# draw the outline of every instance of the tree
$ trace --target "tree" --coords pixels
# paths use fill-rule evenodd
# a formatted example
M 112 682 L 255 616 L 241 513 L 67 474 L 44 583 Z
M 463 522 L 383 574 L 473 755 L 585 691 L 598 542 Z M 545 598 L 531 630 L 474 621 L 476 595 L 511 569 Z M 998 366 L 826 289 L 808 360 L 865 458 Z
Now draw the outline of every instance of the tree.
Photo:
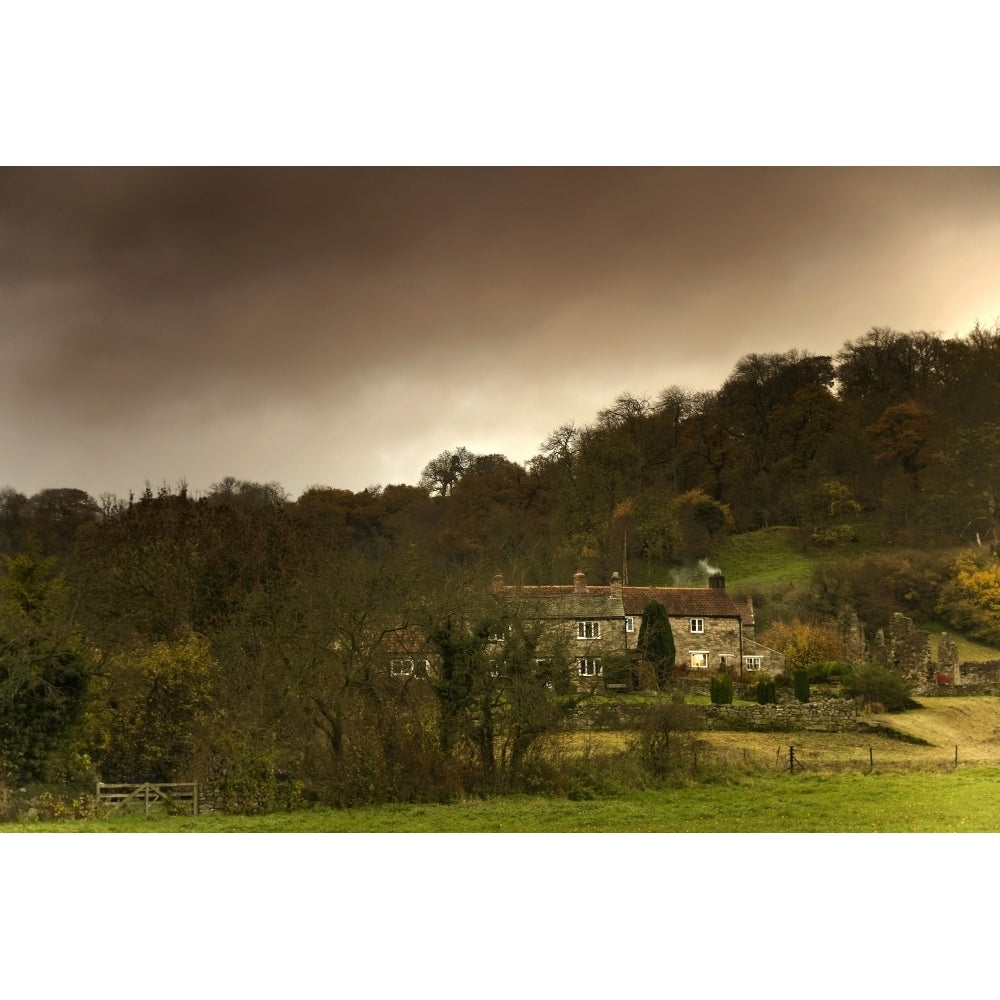
M 89 665 L 82 638 L 75 629 L 64 580 L 53 572 L 55 557 L 43 558 L 31 550 L 12 557 L 4 557 L 4 574 L 0 582 L 0 769 L 19 781 L 44 781 L 50 757 L 78 717 L 86 694 Z
M 454 486 L 473 465 L 475 457 L 468 449 L 460 446 L 453 451 L 445 450 L 427 464 L 421 474 L 419 485 L 433 494 L 444 497 L 450 494 Z
M 845 657 L 844 642 L 836 626 L 828 623 L 820 624 L 804 623 L 796 619 L 791 622 L 775 622 L 760 634 L 759 641 L 764 645 L 785 655 L 785 669 L 790 675 L 799 670 L 808 670 L 814 663 L 841 660 Z
M 212 682 L 219 669 L 204 638 L 190 632 L 174 642 L 160 642 L 146 648 L 110 657 L 99 664 L 91 703 L 83 727 L 90 746 L 85 747 L 105 781 L 163 781 L 190 780 L 196 757 L 206 758 L 208 748 Z
M 672 672 L 676 654 L 675 645 L 667 611 L 664 605 L 657 601 L 650 601 L 643 610 L 637 647 L 644 660 L 652 664 L 654 668 L 658 684 L 661 688 L 665 686 Z
M 974 638 L 991 643 L 1000 643 L 1000 565 L 994 556 L 967 552 L 956 558 L 951 568 L 950 577 L 941 588 L 937 608 L 937 612 L 946 619 L 951 627 Z

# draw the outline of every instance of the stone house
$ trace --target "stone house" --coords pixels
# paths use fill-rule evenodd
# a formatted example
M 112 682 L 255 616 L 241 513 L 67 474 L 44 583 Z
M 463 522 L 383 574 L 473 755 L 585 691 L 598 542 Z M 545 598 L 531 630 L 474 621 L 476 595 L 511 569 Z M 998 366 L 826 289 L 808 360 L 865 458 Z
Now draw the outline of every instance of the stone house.
M 676 671 L 706 674 L 727 667 L 738 678 L 761 671 L 774 675 L 784 669 L 784 655 L 756 643 L 753 602 L 737 603 L 728 595 L 722 574 L 710 575 L 708 588 L 641 587 L 624 586 L 615 572 L 609 585 L 588 585 L 584 572 L 575 573 L 572 585 L 529 586 L 519 587 L 506 586 L 498 573 L 493 588 L 510 602 L 512 613 L 525 619 L 542 622 L 564 639 L 573 659 L 573 676 L 579 686 L 602 682 L 605 667 L 613 661 L 635 663 L 638 638 L 644 607 L 653 600 L 665 605 L 674 639 Z

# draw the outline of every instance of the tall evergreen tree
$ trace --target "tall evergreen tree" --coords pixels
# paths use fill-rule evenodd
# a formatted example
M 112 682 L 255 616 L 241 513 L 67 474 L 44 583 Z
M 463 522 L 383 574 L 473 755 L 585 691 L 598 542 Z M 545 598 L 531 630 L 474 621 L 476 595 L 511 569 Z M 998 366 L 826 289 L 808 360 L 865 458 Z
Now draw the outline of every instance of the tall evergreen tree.
M 674 664 L 676 652 L 674 640 L 666 608 L 661 602 L 651 601 L 644 607 L 640 628 L 637 647 L 644 660 L 653 664 L 659 686 L 664 686 L 670 676 Z

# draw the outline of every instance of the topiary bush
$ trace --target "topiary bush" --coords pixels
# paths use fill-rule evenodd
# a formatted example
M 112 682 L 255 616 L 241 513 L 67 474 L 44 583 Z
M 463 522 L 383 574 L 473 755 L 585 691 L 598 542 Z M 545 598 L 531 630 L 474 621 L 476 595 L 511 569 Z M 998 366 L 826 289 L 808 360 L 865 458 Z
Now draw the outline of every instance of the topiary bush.
M 797 700 L 802 703 L 808 703 L 810 700 L 810 692 L 809 673 L 806 669 L 795 670 L 793 677 L 793 686 L 794 694 Z
M 757 682 L 756 693 L 756 699 L 757 703 L 762 705 L 771 704 L 777 704 L 777 697 L 776 686 L 774 680 L 770 678 L 763 678 Z
M 733 686 L 732 679 L 727 673 L 720 673 L 712 677 L 710 684 L 710 699 L 712 704 L 732 704 L 733 698 Z

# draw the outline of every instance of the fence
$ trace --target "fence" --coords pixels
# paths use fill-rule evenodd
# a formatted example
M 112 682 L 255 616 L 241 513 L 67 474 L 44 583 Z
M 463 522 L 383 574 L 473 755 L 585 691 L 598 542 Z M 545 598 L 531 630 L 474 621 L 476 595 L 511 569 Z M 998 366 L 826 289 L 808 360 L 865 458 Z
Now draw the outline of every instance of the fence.
M 759 746 L 741 746 L 736 743 L 721 745 L 695 739 L 693 761 L 697 769 L 721 768 L 727 770 L 770 770 L 796 773 L 867 773 L 874 770 L 882 772 L 949 771 L 968 766 L 981 766 L 987 762 L 971 747 L 946 747 L 920 748 L 923 752 L 916 754 L 891 750 L 876 743 L 839 748 L 802 742 L 779 744 L 769 753 Z
M 147 819 L 154 811 L 171 811 L 179 805 L 190 803 L 191 814 L 197 815 L 199 811 L 198 786 L 196 782 L 188 783 L 105 783 L 98 781 L 96 787 L 97 800 L 109 807 L 109 816 L 121 812 L 136 811 L 141 807 Z

